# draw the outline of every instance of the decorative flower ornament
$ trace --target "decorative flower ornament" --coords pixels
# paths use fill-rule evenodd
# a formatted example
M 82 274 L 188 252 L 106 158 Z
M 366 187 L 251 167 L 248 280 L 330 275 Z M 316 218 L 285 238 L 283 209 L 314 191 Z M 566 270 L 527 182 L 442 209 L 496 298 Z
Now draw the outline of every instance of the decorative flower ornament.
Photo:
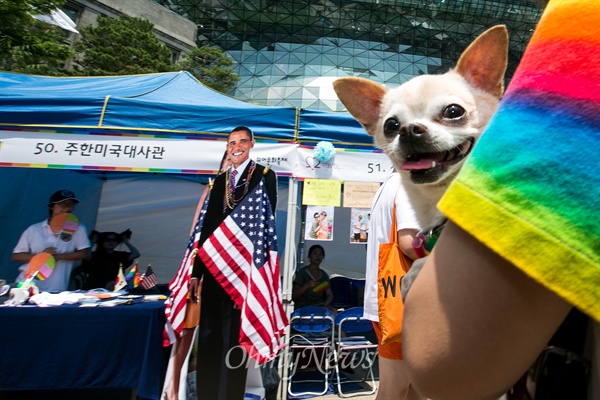
M 335 149 L 333 145 L 329 142 L 325 141 L 320 141 L 315 147 L 313 153 L 313 158 L 321 162 L 326 162 L 330 160 L 335 154 Z

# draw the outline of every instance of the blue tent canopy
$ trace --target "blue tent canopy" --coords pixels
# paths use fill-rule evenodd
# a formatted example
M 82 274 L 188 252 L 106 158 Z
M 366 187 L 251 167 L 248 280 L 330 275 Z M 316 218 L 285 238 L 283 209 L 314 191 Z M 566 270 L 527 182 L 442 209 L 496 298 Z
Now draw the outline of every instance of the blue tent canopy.
M 246 125 L 252 128 L 258 138 L 270 140 L 289 141 L 312 145 L 322 140 L 338 143 L 347 147 L 372 147 L 372 139 L 348 112 L 328 112 L 282 107 L 264 106 L 242 101 L 214 91 L 203 85 L 187 72 L 178 72 L 125 76 L 95 77 L 46 77 L 0 72 L 0 125 L 13 126 L 29 125 L 38 127 L 91 128 L 178 132 L 196 134 L 219 135 L 227 134 L 234 126 Z
M 369 136 L 361 125 L 347 112 L 328 112 L 316 110 L 310 110 L 302 109 L 300 112 L 300 123 L 298 139 L 300 143 L 315 142 L 325 140 L 338 143 L 343 147 L 353 147 L 357 145 L 362 145 L 373 146 L 373 139 Z

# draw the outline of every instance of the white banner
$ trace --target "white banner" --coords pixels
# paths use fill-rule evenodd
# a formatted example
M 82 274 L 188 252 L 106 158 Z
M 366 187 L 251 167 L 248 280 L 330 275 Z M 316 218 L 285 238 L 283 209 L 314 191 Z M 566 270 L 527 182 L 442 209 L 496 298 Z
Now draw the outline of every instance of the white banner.
M 0 166 L 21 166 L 102 170 L 120 170 L 150 172 L 205 173 L 213 173 L 218 169 L 226 147 L 225 140 L 199 140 L 187 138 L 160 138 L 149 135 L 91 134 L 67 134 L 43 131 L 22 131 L 0 130 Z M 251 155 L 258 163 L 269 166 L 280 175 L 291 175 L 297 162 L 295 152 L 298 145 L 294 144 L 266 143 L 256 143 Z
M 196 139 L 188 137 L 156 137 L 159 135 L 110 133 L 96 134 L 85 134 L 49 131 L 20 130 L 0 129 L 0 166 L 130 171 L 179 173 L 214 174 L 219 167 L 226 145 L 225 140 L 203 139 Z M 337 151 L 332 159 L 327 162 L 320 162 L 314 159 L 312 148 L 304 147 L 291 143 L 267 143 L 257 142 L 251 153 L 252 159 L 261 164 L 270 166 L 278 175 L 288 176 L 292 175 L 298 178 L 310 178 L 365 182 L 383 182 L 392 170 L 391 161 L 382 153 L 349 150 Z
M 301 178 L 314 178 L 351 181 L 374 182 L 383 182 L 392 171 L 392 164 L 388 157 L 382 153 L 375 153 L 368 151 L 340 151 L 336 152 L 333 158 L 327 162 L 320 162 L 313 157 L 313 148 L 298 147 L 297 151 L 298 157 L 298 162 L 294 171 L 293 176 Z

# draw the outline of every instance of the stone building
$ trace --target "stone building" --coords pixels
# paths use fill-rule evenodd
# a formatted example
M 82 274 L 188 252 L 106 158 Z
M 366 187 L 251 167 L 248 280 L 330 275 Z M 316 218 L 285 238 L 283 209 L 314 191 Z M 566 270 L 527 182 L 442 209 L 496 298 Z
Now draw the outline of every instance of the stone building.
M 116 18 L 123 14 L 148 20 L 154 24 L 154 32 L 160 42 L 170 49 L 173 61 L 178 61 L 181 54 L 196 46 L 197 27 L 193 22 L 162 6 L 150 0 L 129 0 L 125 1 L 113 0 L 68 0 L 62 10 L 80 27 L 96 23 L 97 18 L 101 15 Z M 72 43 L 79 39 L 79 35 L 75 33 L 70 33 L 67 40 Z

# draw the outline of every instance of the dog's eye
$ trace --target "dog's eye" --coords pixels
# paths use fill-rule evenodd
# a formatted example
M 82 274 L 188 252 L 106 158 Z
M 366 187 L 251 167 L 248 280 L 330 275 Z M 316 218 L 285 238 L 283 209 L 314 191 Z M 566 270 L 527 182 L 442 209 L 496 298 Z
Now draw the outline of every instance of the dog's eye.
M 399 134 L 400 128 L 400 124 L 396 119 L 392 118 L 391 118 L 386 121 L 385 120 L 384 129 L 384 135 L 387 137 L 393 137 Z
M 460 106 L 455 104 L 452 104 L 445 109 L 443 113 L 443 118 L 450 119 L 456 119 L 461 117 L 465 114 L 465 110 Z

